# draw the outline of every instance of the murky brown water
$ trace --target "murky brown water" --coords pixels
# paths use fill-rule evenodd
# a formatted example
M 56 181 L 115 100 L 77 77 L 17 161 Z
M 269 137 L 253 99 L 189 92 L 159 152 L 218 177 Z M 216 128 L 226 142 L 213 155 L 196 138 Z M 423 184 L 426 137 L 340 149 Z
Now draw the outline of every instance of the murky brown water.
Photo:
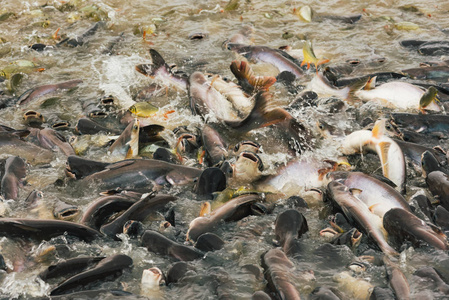
M 135 71 L 135 65 L 150 62 L 148 51 L 150 47 L 159 51 L 166 61 L 189 74 L 196 70 L 233 78 L 228 66 L 237 55 L 221 48 L 223 41 L 246 25 L 254 25 L 254 44 L 277 48 L 286 44 L 301 50 L 305 38 L 312 41 L 316 53 L 336 64 L 352 59 L 368 60 L 383 57 L 387 61 L 369 71 L 395 71 L 415 67 L 428 58 L 400 46 L 399 41 L 406 39 L 448 39 L 440 29 L 449 29 L 449 1 L 325 1 L 240 1 L 237 11 L 224 11 L 227 1 L 104 1 L 27 1 L 1 0 L 0 14 L 14 13 L 0 23 L 0 70 L 18 60 L 26 60 L 46 69 L 41 72 L 29 71 L 13 92 L 7 91 L 7 80 L 0 84 L 6 98 L 11 96 L 18 97 L 29 88 L 81 78 L 84 82 L 75 90 L 42 97 L 37 101 L 21 107 L 11 106 L 0 110 L 0 123 L 17 129 L 23 129 L 22 116 L 26 110 L 38 110 L 47 121 L 47 126 L 58 121 L 68 121 L 73 129 L 79 118 L 85 115 L 84 107 L 89 103 L 96 104 L 101 97 L 111 95 L 118 99 L 120 108 L 126 109 L 133 104 L 137 93 L 154 81 Z M 249 217 L 242 221 L 224 225 L 217 233 L 227 242 L 224 249 L 207 255 L 209 259 L 191 262 L 195 269 L 181 284 L 163 288 L 157 298 L 170 299 L 214 299 L 218 297 L 215 285 L 210 279 L 211 275 L 219 276 L 224 269 L 230 281 L 221 281 L 236 299 L 248 299 L 256 291 L 264 289 L 266 281 L 241 270 L 243 265 L 252 264 L 260 265 L 260 255 L 272 247 L 274 219 L 283 208 L 282 204 L 272 214 L 262 217 Z M 149 252 L 136 241 L 123 236 L 123 241 L 102 243 L 67 242 L 64 238 L 57 238 L 40 246 L 67 244 L 69 255 L 61 253 L 43 263 L 33 263 L 28 251 L 36 251 L 39 245 L 19 244 L 6 238 L 0 240 L 0 253 L 12 262 L 16 253 L 27 262 L 23 271 L 0 275 L 3 282 L 0 290 L 3 299 L 46 295 L 51 287 L 36 279 L 38 273 L 60 258 L 90 255 L 128 254 L 134 261 L 134 268 L 115 281 L 103 283 L 103 288 L 123 289 L 139 295 L 142 270 L 156 265 L 165 272 L 173 261 Z M 298 184 L 287 186 L 283 192 L 306 197 L 311 208 L 303 211 L 309 225 L 309 232 L 302 238 L 304 253 L 296 261 L 296 286 L 304 297 L 316 286 L 337 286 L 331 276 L 342 271 L 363 249 L 353 251 L 343 246 L 329 257 L 313 252 L 324 243 L 318 232 L 327 225 L 322 212 L 324 205 L 306 196 L 301 178 Z M 28 184 L 20 192 L 17 203 L 9 202 L 5 217 L 50 217 L 47 208 L 31 213 L 20 207 L 26 195 L 34 188 L 44 191 L 46 206 L 51 207 L 58 199 L 84 208 L 99 195 L 81 186 L 57 186 L 52 183 L 64 177 L 66 156 L 58 153 L 54 162 L 45 166 L 31 166 L 27 178 Z M 170 89 L 167 95 L 151 99 L 152 103 L 167 111 L 175 110 L 167 119 L 156 117 L 152 122 L 165 126 L 164 137 L 174 146 L 176 141 L 170 131 L 180 125 L 202 126 L 201 118 L 191 115 L 186 92 Z M 428 248 L 410 249 L 403 252 L 400 266 L 409 280 L 413 296 L 432 297 L 430 287 L 422 286 L 412 274 L 420 265 L 438 266 L 445 274 L 449 261 L 446 253 Z M 266 174 L 275 173 L 278 167 L 292 158 L 286 154 L 285 141 L 279 141 L 278 132 L 272 128 L 263 128 L 244 135 L 224 133 L 231 146 L 243 139 L 253 139 L 261 143 Z M 383 114 L 379 107 L 366 105 L 357 113 L 354 109 L 332 115 L 324 107 L 304 108 L 292 113 L 317 133 L 315 120 L 324 119 L 349 132 L 361 128 L 354 121 L 356 114 L 365 112 L 374 119 Z M 181 197 L 176 204 L 176 222 L 181 233 L 176 239 L 182 242 L 190 221 L 197 216 L 200 204 L 188 190 L 176 187 L 171 191 Z M 57 47 L 52 35 L 59 27 L 61 38 L 79 36 L 100 19 L 106 22 L 106 28 L 100 29 L 82 47 Z M 363 14 L 359 22 L 352 24 L 331 20 L 305 22 L 292 12 L 306 4 L 311 7 L 316 17 L 325 15 L 340 16 Z M 337 159 L 340 138 L 322 140 L 305 157 L 316 159 Z M 384 268 L 373 266 L 359 276 L 374 285 L 387 286 Z M 272 87 L 275 105 L 286 106 L 296 98 L 281 85 Z M 86 158 L 108 161 L 107 148 L 91 144 L 80 154 Z M 276 69 L 267 64 L 256 64 L 252 67 L 257 74 L 277 75 Z M 415 30 L 399 30 L 393 25 L 405 21 L 412 22 L 420 27 Z M 149 228 L 157 230 L 163 217 L 160 213 L 144 224 Z M 28 47 L 37 43 L 55 46 L 43 52 L 33 51 Z M 306 281 L 301 275 L 306 270 L 314 270 L 316 281 Z M 192 41 L 187 37 L 193 33 L 208 33 L 207 38 Z M 112 47 L 112 54 L 103 54 L 105 49 L 122 34 L 124 38 Z M 306 86 L 315 74 L 311 70 L 300 83 Z M 418 12 L 400 8 L 411 3 L 418 8 Z M 380 171 L 376 162 L 366 170 Z M 67 139 L 74 134 L 69 130 L 61 132 Z M 142 31 L 154 30 L 143 40 Z M 409 196 L 421 188 L 409 187 Z M 53 103 L 45 100 L 57 96 Z M 359 69 L 359 74 L 365 74 L 367 70 Z M 93 140 L 104 138 L 98 134 Z

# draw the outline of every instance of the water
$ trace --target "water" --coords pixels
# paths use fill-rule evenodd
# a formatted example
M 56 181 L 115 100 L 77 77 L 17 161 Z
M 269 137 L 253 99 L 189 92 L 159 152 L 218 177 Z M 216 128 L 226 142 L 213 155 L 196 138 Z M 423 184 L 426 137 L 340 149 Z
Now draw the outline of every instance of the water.
M 386 62 L 378 66 L 370 67 L 369 71 L 397 71 L 418 66 L 419 62 L 440 59 L 440 57 L 424 57 L 399 45 L 399 41 L 406 39 L 448 39 L 440 29 L 449 29 L 449 2 L 432 0 L 424 2 L 396 1 L 245 1 L 241 0 L 236 11 L 224 11 L 227 1 L 142 1 L 94 0 L 54 1 L 25 1 L 1 0 L 0 14 L 11 12 L 15 14 L 0 23 L 0 70 L 19 59 L 31 61 L 38 67 L 46 68 L 43 72 L 29 71 L 13 93 L 6 92 L 7 96 L 18 97 L 29 88 L 81 78 L 84 82 L 74 91 L 52 94 L 22 107 L 11 106 L 0 110 L 0 123 L 17 129 L 23 128 L 22 114 L 31 109 L 41 112 L 48 126 L 58 121 L 68 121 L 73 129 L 79 118 L 85 115 L 88 104 L 96 104 L 101 97 L 111 95 L 116 98 L 121 109 L 126 109 L 134 103 L 137 93 L 155 81 L 136 72 L 134 66 L 151 62 L 148 52 L 150 47 L 159 51 L 168 63 L 189 74 L 196 70 L 233 78 L 228 66 L 237 55 L 221 48 L 223 42 L 246 25 L 254 26 L 253 43 L 275 48 L 289 44 L 295 50 L 301 49 L 305 38 L 312 41 L 316 53 L 336 65 L 351 59 L 369 60 L 384 57 Z M 265 289 L 265 280 L 246 272 L 242 266 L 249 264 L 260 265 L 260 255 L 273 247 L 275 216 L 284 209 L 284 196 L 275 196 L 280 204 L 271 215 L 247 218 L 241 221 L 225 225 L 216 232 L 226 241 L 225 249 L 207 254 L 207 259 L 192 262 L 193 271 L 179 284 L 172 287 L 163 287 L 159 297 L 166 299 L 213 299 L 217 297 L 216 280 L 237 299 L 248 299 L 254 291 Z M 36 263 L 29 253 L 35 245 L 2 239 L 1 252 L 11 265 L 15 259 L 13 253 L 20 249 L 24 267 L 20 273 L 1 274 L 2 286 L 0 290 L 2 298 L 27 298 L 47 294 L 52 287 L 37 279 L 38 273 L 59 259 L 87 255 L 110 255 L 123 252 L 134 259 L 134 268 L 124 273 L 118 280 L 101 284 L 105 288 L 120 288 L 136 294 L 140 293 L 140 280 L 143 269 L 155 266 L 166 272 L 172 260 L 148 252 L 136 241 L 122 235 L 122 240 L 87 243 L 56 238 L 49 242 L 66 248 L 44 262 Z M 21 189 L 18 202 L 8 202 L 5 217 L 52 217 L 49 208 L 58 200 L 77 205 L 83 211 L 99 194 L 73 185 L 52 185 L 56 180 L 64 178 L 65 156 L 57 153 L 55 160 L 45 166 L 30 166 L 26 186 Z M 318 256 L 313 252 L 324 243 L 318 232 L 327 226 L 325 205 L 307 197 L 306 191 L 294 185 L 285 194 L 298 193 L 309 200 L 312 208 L 303 211 L 309 225 L 309 232 L 302 238 L 304 253 L 296 260 L 295 285 L 304 297 L 316 286 L 338 286 L 332 279 L 333 274 L 342 272 L 361 250 L 353 250 L 340 246 L 339 259 L 329 266 L 334 259 Z M 357 115 L 365 115 L 375 119 L 384 112 L 378 105 L 366 104 L 359 108 L 331 114 L 326 105 L 297 109 L 291 113 L 311 128 L 317 136 L 316 119 L 323 119 L 347 133 L 362 127 L 354 121 Z M 203 126 L 201 118 L 191 116 L 186 91 L 169 88 L 167 94 L 150 100 L 164 111 L 175 110 L 167 119 L 157 116 L 151 121 L 166 127 L 163 135 L 173 148 L 176 142 L 171 130 L 180 125 Z M 222 132 L 231 146 L 244 138 L 260 142 L 263 150 L 264 174 L 273 174 L 291 158 L 287 153 L 286 141 L 279 141 L 279 130 L 265 127 L 241 136 L 228 130 Z M 429 295 L 429 289 L 411 274 L 422 265 L 438 266 L 441 271 L 449 262 L 445 253 L 427 248 L 410 248 L 403 253 L 404 260 L 400 267 L 410 282 L 413 296 Z M 175 188 L 171 191 L 181 198 L 175 203 L 177 228 L 181 232 L 175 239 L 182 244 L 190 221 L 197 216 L 200 204 L 186 188 Z M 98 30 L 86 44 L 76 48 L 58 47 L 52 36 L 59 27 L 61 38 L 79 36 L 99 20 L 106 21 L 106 27 Z M 319 140 L 311 152 L 305 155 L 313 160 L 338 159 L 340 137 Z M 361 20 L 353 25 L 327 19 L 308 23 L 303 21 L 292 12 L 307 4 L 313 9 L 315 16 L 344 16 L 362 14 Z M 44 205 L 32 211 L 21 208 L 28 193 L 34 189 L 42 190 L 45 196 Z M 384 268 L 372 266 L 366 273 L 357 276 L 375 285 L 387 286 Z M 86 158 L 109 161 L 106 148 L 93 144 L 100 136 L 93 138 L 82 155 Z M 272 89 L 274 105 L 285 107 L 296 98 L 283 87 L 276 84 Z M 257 75 L 277 75 L 276 69 L 266 64 L 251 64 Z M 370 171 L 380 172 L 376 156 L 367 156 L 361 166 Z M 157 231 L 163 218 L 160 213 L 152 216 L 144 225 Z M 393 25 L 404 20 L 419 25 L 418 30 L 398 30 Z M 39 53 L 28 47 L 36 43 L 51 44 L 54 48 Z M 207 33 L 207 38 L 189 41 L 188 36 L 194 33 Z M 123 33 L 123 39 L 115 44 L 110 55 L 103 52 Z M 300 84 L 306 85 L 314 77 L 314 71 L 309 71 Z M 300 275 L 309 270 L 314 270 L 315 280 L 311 281 Z M 411 4 L 419 10 L 414 12 L 400 7 Z M 43 104 L 49 97 L 59 97 L 54 103 Z M 353 75 L 365 74 L 368 70 L 360 67 Z M 142 39 L 142 30 L 153 30 L 146 37 Z M 74 133 L 64 130 L 63 134 L 67 139 Z M 6 91 L 6 81 L 0 84 L 0 90 Z M 286 33 L 292 36 L 288 40 L 282 37 Z

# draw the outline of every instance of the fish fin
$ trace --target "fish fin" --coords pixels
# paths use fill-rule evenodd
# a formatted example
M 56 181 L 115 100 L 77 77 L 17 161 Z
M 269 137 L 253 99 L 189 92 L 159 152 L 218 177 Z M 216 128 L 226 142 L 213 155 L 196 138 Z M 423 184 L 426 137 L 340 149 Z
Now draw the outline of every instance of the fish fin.
M 253 87 L 254 90 L 262 90 L 266 91 L 276 82 L 276 78 L 271 76 L 255 76 L 253 71 L 246 61 L 232 61 L 230 68 L 232 72 L 239 82 L 240 85 L 246 85 L 248 84 Z
M 421 98 L 419 104 L 419 109 L 422 111 L 433 102 L 437 103 L 436 102 L 438 101 L 437 97 L 438 91 L 434 86 L 430 86 L 424 93 Z
M 368 207 L 368 208 L 370 211 L 370 212 L 374 213 L 374 212 L 376 208 L 376 207 L 380 205 L 380 203 L 375 203 L 377 204 L 374 204 Z
M 199 214 L 200 217 L 204 217 L 210 215 L 211 211 L 211 206 L 210 202 L 207 201 L 203 203 L 202 202 Z
M 361 194 L 363 190 L 356 188 L 350 188 L 349 191 L 350 191 L 352 195 L 357 196 Z
M 133 156 L 133 152 L 132 147 L 129 147 L 129 148 L 125 157 L 125 159 L 131 159 Z
M 377 76 L 375 76 L 373 77 L 368 79 L 367 83 L 366 84 L 363 89 L 366 90 L 370 90 L 375 88 Z
M 369 79 L 368 77 L 364 78 L 360 78 L 362 79 L 356 81 L 349 85 L 348 86 L 349 89 L 348 94 L 345 100 L 352 102 L 357 98 L 355 94 L 358 90 L 362 89 L 367 83 Z
M 157 71 L 161 68 L 165 68 L 168 72 L 170 72 L 170 68 L 169 67 L 165 62 L 165 61 L 159 53 L 155 50 L 150 48 L 149 52 L 152 59 L 152 64 L 142 64 L 138 65 L 135 67 L 136 71 L 137 71 L 142 74 L 150 77 L 154 77 L 155 76 Z
M 113 170 L 116 169 L 128 166 L 129 165 L 131 165 L 135 163 L 135 160 L 126 160 L 124 161 L 120 161 L 106 166 L 105 169 Z
M 373 129 L 372 130 L 372 134 L 373 138 L 378 139 L 379 139 L 384 135 L 385 131 L 385 119 L 381 119 L 377 121 L 376 122 Z
M 388 152 L 390 148 L 391 144 L 390 142 L 379 142 L 377 146 L 378 154 L 380 158 L 383 174 L 384 176 L 388 178 L 389 171 L 388 158 Z

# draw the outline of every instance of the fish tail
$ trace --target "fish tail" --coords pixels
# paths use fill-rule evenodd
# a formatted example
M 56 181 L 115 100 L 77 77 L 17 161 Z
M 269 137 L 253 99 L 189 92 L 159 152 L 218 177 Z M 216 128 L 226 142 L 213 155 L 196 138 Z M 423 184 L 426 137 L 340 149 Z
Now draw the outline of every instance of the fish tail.
M 149 52 L 152 59 L 152 63 L 150 64 L 142 64 L 138 65 L 135 67 L 138 72 L 142 74 L 150 77 L 154 77 L 158 71 L 162 68 L 169 69 L 168 66 L 162 56 L 154 49 L 150 49 Z
M 369 80 L 369 78 L 367 77 L 356 81 L 348 86 L 349 89 L 348 94 L 345 100 L 349 101 L 350 102 L 354 102 L 357 98 L 355 94 L 355 93 L 364 87 L 365 87 Z
M 232 72 L 239 82 L 239 83 L 244 82 L 252 86 L 254 90 L 261 90 L 266 91 L 276 82 L 276 78 L 271 76 L 255 76 L 253 71 L 247 62 L 243 61 L 238 61 L 234 60 L 236 61 L 232 61 L 230 68 Z

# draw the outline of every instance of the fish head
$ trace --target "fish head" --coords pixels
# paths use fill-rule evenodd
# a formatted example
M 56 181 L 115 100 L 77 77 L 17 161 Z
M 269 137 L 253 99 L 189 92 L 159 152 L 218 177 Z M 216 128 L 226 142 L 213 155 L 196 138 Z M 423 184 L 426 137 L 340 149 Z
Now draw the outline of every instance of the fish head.
M 256 142 L 247 140 L 246 141 L 242 141 L 236 144 L 234 148 L 234 151 L 236 155 L 238 155 L 242 152 L 245 151 L 249 151 L 255 153 L 259 153 L 261 145 Z
M 150 289 L 158 289 L 160 285 L 162 285 L 165 281 L 162 271 L 158 268 L 157 267 L 153 267 L 148 269 L 143 270 L 141 282 L 141 288 Z
M 249 182 L 255 180 L 260 177 L 262 172 L 264 168 L 263 163 L 259 156 L 253 152 L 247 151 L 242 151 L 239 155 L 234 165 L 233 170 L 233 177 L 238 180 L 249 181 Z

